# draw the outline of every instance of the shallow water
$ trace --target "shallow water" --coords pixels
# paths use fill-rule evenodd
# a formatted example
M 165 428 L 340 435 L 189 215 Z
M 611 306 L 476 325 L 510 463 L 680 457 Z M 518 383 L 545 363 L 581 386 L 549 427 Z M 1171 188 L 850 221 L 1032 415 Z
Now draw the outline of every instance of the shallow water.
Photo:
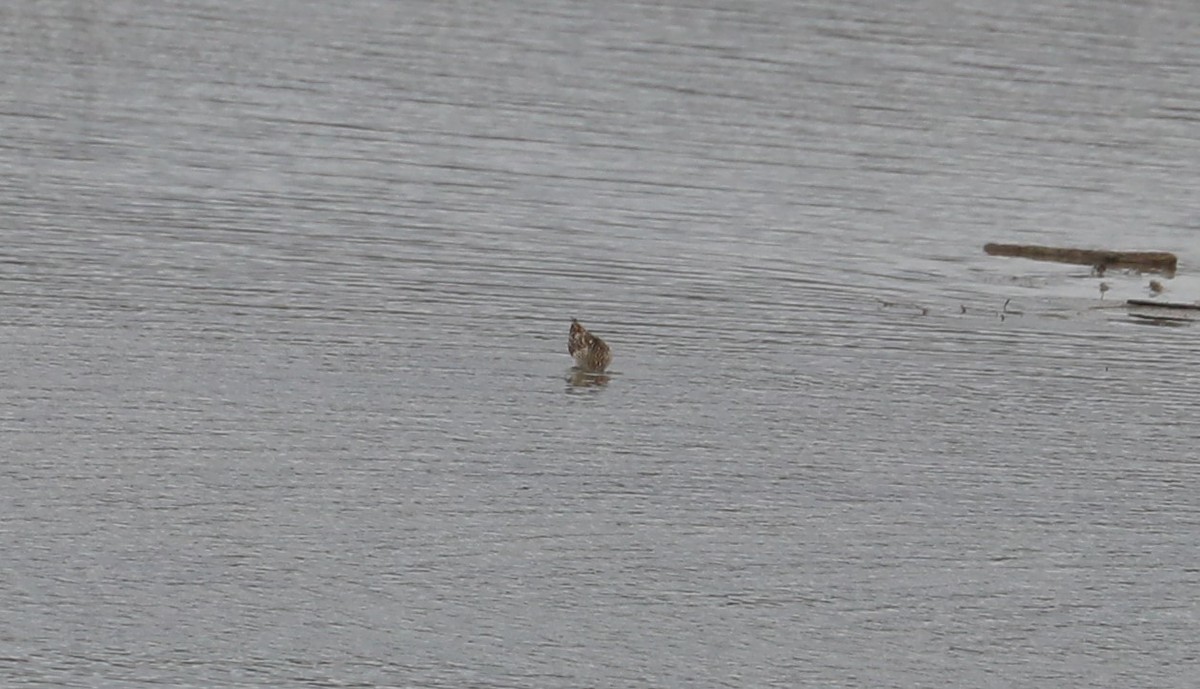
M 1188 2 L 917 3 L 883 10 L 870 3 L 677 5 L 540 1 L 468 7 L 442 3 L 130 3 L 98 7 L 17 0 L 0 10 L 2 232 L 0 326 L 6 387 L 0 421 L 0 540 L 6 560 L 0 675 L 23 686 L 939 686 L 1188 687 L 1197 667 L 1198 385 L 1195 327 L 1151 327 L 1126 315 L 1124 299 L 1147 297 L 1148 276 L 984 256 L 985 241 L 1176 251 L 1182 265 L 1165 298 L 1195 301 L 1198 74 L 1194 38 L 1200 17 Z M 578 317 L 615 349 L 607 378 L 576 379 L 565 350 L 570 317 Z

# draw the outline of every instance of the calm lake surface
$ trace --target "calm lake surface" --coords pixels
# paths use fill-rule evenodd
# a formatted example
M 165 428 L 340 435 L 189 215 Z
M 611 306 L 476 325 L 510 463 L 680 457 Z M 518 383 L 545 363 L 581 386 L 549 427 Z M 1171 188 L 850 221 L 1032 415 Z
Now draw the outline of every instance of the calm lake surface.
M 985 256 L 985 241 L 1177 252 L 1181 267 L 1162 299 L 1200 300 L 1200 8 L 1193 1 L 641 2 L 135 1 L 104 3 L 10 0 L 0 7 L 0 555 L 0 685 L 38 687 L 1192 687 L 1200 667 L 1200 326 L 1154 327 L 1129 316 L 1123 301 L 1147 296 L 1150 276 Z M 605 378 L 573 376 L 565 345 L 572 316 L 609 341 L 616 360 Z

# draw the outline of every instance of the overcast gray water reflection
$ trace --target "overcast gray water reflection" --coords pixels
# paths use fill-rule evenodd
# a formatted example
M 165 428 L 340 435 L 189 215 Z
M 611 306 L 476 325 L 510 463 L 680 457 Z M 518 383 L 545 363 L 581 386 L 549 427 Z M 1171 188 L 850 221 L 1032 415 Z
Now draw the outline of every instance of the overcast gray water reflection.
M 1147 275 L 1096 276 L 1084 268 L 984 256 L 985 241 L 1177 251 L 1182 266 L 1166 297 L 1198 300 L 1200 13 L 1192 2 L 671 3 L 199 2 L 80 3 L 15 0 L 0 7 L 0 249 L 3 404 L 0 416 L 1 679 L 6 686 L 462 686 L 1191 687 L 1198 669 L 1200 489 L 1196 328 L 1149 327 L 1126 316 L 1123 299 L 1146 296 Z M 571 316 L 608 340 L 616 360 L 602 385 L 573 377 L 565 347 Z

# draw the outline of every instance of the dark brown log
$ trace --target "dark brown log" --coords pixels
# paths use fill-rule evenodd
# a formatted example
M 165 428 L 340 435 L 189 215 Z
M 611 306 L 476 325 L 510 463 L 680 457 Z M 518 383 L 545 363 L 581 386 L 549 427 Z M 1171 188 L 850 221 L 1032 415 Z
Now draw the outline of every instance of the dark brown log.
M 1130 269 L 1147 272 L 1156 272 L 1174 276 L 1177 265 L 1177 257 L 1173 253 L 1157 251 L 1117 251 L 1046 247 L 1042 246 L 988 243 L 984 248 L 986 253 L 993 256 L 1018 257 L 1030 259 L 1092 266 L 1100 273 L 1108 269 Z

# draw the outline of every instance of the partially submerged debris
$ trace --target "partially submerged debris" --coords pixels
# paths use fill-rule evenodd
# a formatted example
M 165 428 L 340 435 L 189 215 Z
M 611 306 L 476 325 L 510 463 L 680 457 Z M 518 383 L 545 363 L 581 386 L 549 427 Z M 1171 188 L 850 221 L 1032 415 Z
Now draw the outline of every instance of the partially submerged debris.
M 1159 321 L 1191 321 L 1200 320 L 1200 303 L 1167 302 L 1143 299 L 1128 299 L 1126 303 L 1130 316 Z
M 1169 276 L 1174 275 L 1177 264 L 1177 257 L 1174 253 L 1157 251 L 1114 251 L 1048 247 L 1043 246 L 989 243 L 984 246 L 985 253 L 993 256 L 1016 257 L 1038 260 L 1091 266 L 1094 274 L 1102 277 L 1107 269 L 1131 269 L 1146 272 L 1159 272 Z

